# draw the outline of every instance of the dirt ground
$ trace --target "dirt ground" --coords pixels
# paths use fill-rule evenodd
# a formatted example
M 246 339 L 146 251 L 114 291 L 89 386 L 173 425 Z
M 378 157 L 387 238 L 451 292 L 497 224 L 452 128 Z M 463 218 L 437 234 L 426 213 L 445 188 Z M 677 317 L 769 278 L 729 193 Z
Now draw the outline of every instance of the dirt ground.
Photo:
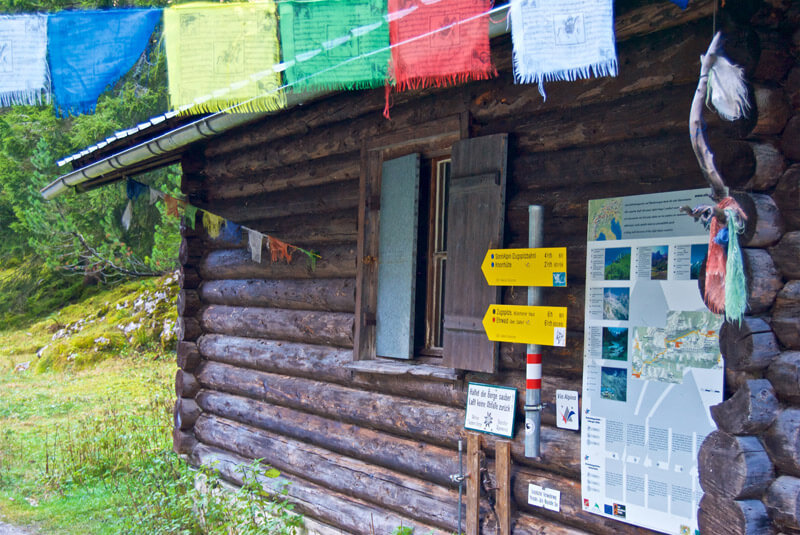
M 0 535 L 36 535 L 38 532 L 27 529 L 20 528 L 0 521 Z

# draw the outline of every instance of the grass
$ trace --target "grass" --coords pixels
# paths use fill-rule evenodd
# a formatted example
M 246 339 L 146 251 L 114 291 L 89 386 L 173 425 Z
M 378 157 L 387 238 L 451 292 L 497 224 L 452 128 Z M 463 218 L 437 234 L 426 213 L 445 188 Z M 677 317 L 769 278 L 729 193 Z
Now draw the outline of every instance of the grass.
M 7 522 L 37 526 L 45 533 L 93 535 L 146 533 L 150 535 L 258 534 L 293 535 L 302 521 L 282 496 L 269 496 L 262 490 L 257 478 L 276 477 L 278 472 L 256 463 L 247 468 L 244 487 L 232 493 L 202 493 L 194 483 L 198 473 L 171 451 L 174 361 L 172 329 L 175 319 L 175 276 L 158 280 L 138 281 L 104 290 L 49 314 L 0 331 L 0 518 Z M 212 469 L 200 470 L 207 489 L 221 489 L 219 478 Z

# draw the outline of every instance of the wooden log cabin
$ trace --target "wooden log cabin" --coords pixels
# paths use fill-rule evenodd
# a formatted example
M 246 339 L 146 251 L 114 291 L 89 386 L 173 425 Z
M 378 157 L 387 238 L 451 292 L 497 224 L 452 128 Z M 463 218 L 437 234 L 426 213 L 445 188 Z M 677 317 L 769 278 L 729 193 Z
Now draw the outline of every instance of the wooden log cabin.
M 450 476 L 459 472 L 457 444 L 464 435 L 465 387 L 470 381 L 518 388 L 518 425 L 510 447 L 513 534 L 636 534 L 650 531 L 584 511 L 581 498 L 580 435 L 555 426 L 555 389 L 582 390 L 587 201 L 593 199 L 700 188 L 706 186 L 689 142 L 688 115 L 703 54 L 717 26 L 727 34 L 727 54 L 746 69 L 755 105 L 750 119 L 727 124 L 706 114 L 715 161 L 730 188 L 750 194 L 750 230 L 744 249 L 749 291 L 749 314 L 740 326 L 726 325 L 720 341 L 726 362 L 726 400 L 712 411 L 718 427 L 700 449 L 700 480 L 705 493 L 698 512 L 701 533 L 793 533 L 800 529 L 800 86 L 800 4 L 791 0 L 693 1 L 684 12 L 668 1 L 618 0 L 614 10 L 620 74 L 616 77 L 548 84 L 545 102 L 534 85 L 514 84 L 510 36 L 504 32 L 492 39 L 492 56 L 500 76 L 489 81 L 397 94 L 389 120 L 383 118 L 384 90 L 314 95 L 282 112 L 238 118 L 224 129 L 166 121 L 73 159 L 87 188 L 180 160 L 183 192 L 192 204 L 320 254 L 314 270 L 299 253 L 289 262 L 252 262 L 246 244 L 212 240 L 201 230 L 182 229 L 174 447 L 196 464 L 214 464 L 231 483 L 239 481 L 236 466 L 258 457 L 279 470 L 309 530 L 321 533 L 388 534 L 402 525 L 424 534 L 456 532 L 458 494 Z M 569 307 L 567 347 L 544 349 L 542 457 L 525 458 L 521 426 L 525 383 L 525 345 L 487 342 L 479 324 L 488 303 L 526 304 L 525 287 L 488 288 L 477 268 L 489 244 L 499 247 L 527 247 L 529 204 L 545 207 L 544 245 L 568 247 L 568 288 L 543 291 L 544 304 Z M 483 534 L 501 533 L 497 514 L 495 437 L 482 438 L 482 488 L 478 527 Z M 560 491 L 560 510 L 553 511 L 527 503 L 530 483 Z M 381 259 L 402 253 L 393 246 L 416 241 L 404 264 L 383 274 Z M 126 154 L 157 139 L 161 143 L 156 155 L 126 161 Z M 172 147 L 173 138 L 193 128 L 204 135 Z M 381 277 L 393 277 L 394 292 L 378 284 Z M 90 174 L 106 161 L 118 168 Z M 440 194 L 448 186 L 449 204 Z

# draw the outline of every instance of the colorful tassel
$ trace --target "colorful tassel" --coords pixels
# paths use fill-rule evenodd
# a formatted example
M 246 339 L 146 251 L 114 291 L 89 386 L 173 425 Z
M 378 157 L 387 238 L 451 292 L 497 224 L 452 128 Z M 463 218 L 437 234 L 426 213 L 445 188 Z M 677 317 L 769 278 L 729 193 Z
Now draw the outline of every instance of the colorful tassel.
M 705 289 L 705 301 L 708 308 L 714 313 L 721 314 L 726 313 L 727 290 L 726 292 L 727 269 L 728 261 L 724 244 L 723 235 L 727 229 L 728 239 L 727 246 L 730 251 L 732 238 L 730 230 L 725 228 L 721 222 L 716 217 L 712 217 L 709 226 L 709 246 L 706 264 Z M 735 214 L 740 221 L 745 219 L 744 213 L 734 199 L 726 196 L 717 206 L 718 209 Z M 737 288 L 731 291 L 738 292 L 741 290 Z M 738 250 L 738 239 L 735 249 Z
M 728 238 L 725 284 L 725 317 L 728 322 L 741 324 L 747 305 L 747 292 L 741 251 L 739 245 L 738 235 L 744 230 L 744 226 L 735 209 L 726 209 Z

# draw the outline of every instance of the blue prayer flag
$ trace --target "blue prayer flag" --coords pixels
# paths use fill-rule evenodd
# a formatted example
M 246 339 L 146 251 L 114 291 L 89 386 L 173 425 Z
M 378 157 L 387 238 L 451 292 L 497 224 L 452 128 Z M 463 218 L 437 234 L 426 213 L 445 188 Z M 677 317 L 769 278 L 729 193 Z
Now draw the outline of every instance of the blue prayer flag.
M 65 11 L 48 16 L 48 50 L 56 112 L 60 116 L 93 112 L 101 92 L 121 78 L 135 63 L 146 48 L 149 38 L 161 17 L 161 9 L 118 9 L 105 11 Z

